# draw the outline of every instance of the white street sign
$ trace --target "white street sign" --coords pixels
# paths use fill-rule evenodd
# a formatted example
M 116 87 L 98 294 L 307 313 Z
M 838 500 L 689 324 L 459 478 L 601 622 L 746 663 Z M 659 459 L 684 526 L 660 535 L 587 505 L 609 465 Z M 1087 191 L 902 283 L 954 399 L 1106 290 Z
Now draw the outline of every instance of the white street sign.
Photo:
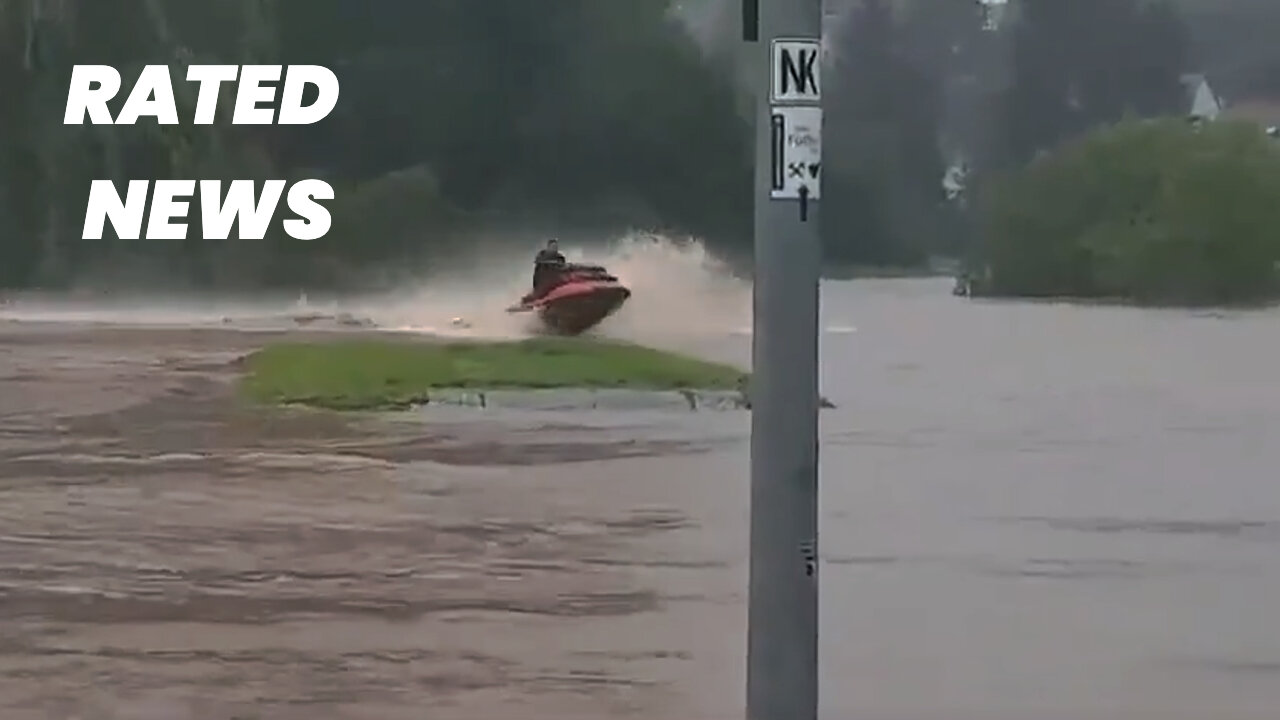
M 805 103 L 819 103 L 821 99 L 821 42 L 816 39 L 778 39 L 771 42 L 771 87 L 770 102 L 776 104 Z
M 822 162 L 822 131 L 823 111 L 820 107 L 798 106 L 774 106 L 771 114 L 772 180 L 771 198 L 776 199 L 799 199 L 804 195 L 809 201 L 821 198 Z

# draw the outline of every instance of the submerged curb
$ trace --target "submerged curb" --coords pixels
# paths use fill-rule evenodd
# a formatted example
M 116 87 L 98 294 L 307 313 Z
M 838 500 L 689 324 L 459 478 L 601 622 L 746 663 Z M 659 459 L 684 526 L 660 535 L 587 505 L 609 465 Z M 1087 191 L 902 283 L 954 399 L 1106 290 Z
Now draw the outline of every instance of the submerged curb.
M 604 389 L 493 390 L 441 389 L 430 392 L 425 406 L 433 405 L 482 409 L 556 411 L 593 410 L 633 411 L 638 410 L 693 411 L 722 411 L 749 410 L 751 406 L 749 396 L 741 391 L 685 390 L 655 391 Z M 821 406 L 826 409 L 836 407 L 824 397 Z

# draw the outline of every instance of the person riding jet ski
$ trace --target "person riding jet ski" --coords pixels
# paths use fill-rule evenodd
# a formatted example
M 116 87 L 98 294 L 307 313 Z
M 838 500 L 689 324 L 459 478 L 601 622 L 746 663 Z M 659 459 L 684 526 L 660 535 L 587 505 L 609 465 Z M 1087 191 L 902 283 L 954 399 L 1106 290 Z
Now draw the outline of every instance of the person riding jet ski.
M 558 241 L 554 238 L 547 241 L 546 247 L 538 252 L 535 258 L 531 292 L 525 297 L 525 302 L 529 302 L 544 293 L 552 285 L 567 265 L 566 258 L 558 251 Z

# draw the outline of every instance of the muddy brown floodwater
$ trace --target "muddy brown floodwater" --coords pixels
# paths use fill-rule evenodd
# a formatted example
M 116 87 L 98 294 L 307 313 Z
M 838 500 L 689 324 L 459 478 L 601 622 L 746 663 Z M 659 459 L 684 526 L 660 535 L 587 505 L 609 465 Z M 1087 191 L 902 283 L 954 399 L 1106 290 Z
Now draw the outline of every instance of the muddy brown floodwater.
M 599 432 L 567 426 L 511 434 L 472 425 L 462 436 L 420 424 L 370 419 L 351 421 L 318 412 L 248 410 L 233 397 L 236 359 L 273 335 L 219 330 L 116 329 L 0 324 L 0 715 L 6 718 L 193 718 L 459 718 L 619 716 L 664 706 L 662 678 L 644 668 L 681 654 L 651 643 L 627 617 L 653 611 L 661 601 L 632 571 L 662 559 L 636 555 L 636 541 L 686 526 L 682 514 L 664 506 L 583 506 L 583 473 L 562 477 L 555 465 L 698 451 L 686 443 L 602 438 Z M 583 650 L 575 639 L 607 627 L 609 647 Z
M 20 309 L 0 314 L 0 719 L 307 720 L 548 720 L 634 717 L 649 720 L 737 720 L 743 717 L 748 516 L 748 415 L 742 412 L 481 410 L 442 407 L 414 414 L 352 420 L 319 413 L 247 410 L 228 395 L 237 357 L 273 337 L 267 321 L 201 329 L 125 328 L 86 324 L 91 313 L 47 323 Z M 1280 311 L 1188 312 L 957 300 L 946 279 L 824 283 L 823 392 L 838 406 L 821 416 L 821 701 L 824 720 L 1271 720 L 1280 717 Z M 719 359 L 746 362 L 751 338 L 727 330 L 652 339 Z

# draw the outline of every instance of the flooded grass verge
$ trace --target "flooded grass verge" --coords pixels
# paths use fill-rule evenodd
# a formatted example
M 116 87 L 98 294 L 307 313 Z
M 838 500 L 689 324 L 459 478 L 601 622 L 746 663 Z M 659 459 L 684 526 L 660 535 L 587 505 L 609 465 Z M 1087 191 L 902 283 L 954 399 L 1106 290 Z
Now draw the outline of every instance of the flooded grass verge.
M 430 402 L 433 394 L 443 397 L 461 390 L 589 390 L 620 389 L 640 391 L 740 391 L 746 388 L 747 373 L 732 366 L 626 343 L 576 338 L 540 338 L 517 341 L 428 341 L 413 343 L 384 340 L 344 340 L 273 344 L 245 357 L 241 390 L 255 402 L 274 404 L 299 404 L 334 410 L 387 410 L 406 409 Z

